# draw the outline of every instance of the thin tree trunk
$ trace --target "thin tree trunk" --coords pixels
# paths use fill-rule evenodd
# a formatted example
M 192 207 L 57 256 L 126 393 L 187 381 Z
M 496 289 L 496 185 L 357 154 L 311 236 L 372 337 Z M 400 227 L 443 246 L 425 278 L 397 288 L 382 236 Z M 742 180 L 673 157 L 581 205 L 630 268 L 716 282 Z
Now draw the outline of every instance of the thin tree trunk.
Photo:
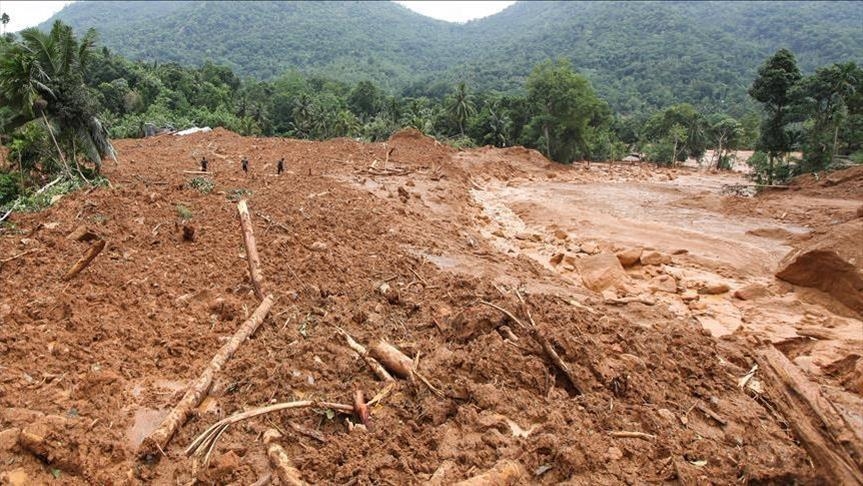
M 721 163 L 722 157 L 722 139 L 720 136 L 716 160 L 715 164 L 715 168 L 718 169 Z
M 550 140 L 548 126 L 546 123 L 543 128 L 544 128 L 544 133 L 546 141 L 546 154 L 547 158 L 551 159 L 550 150 Z
M 774 160 L 774 156 L 771 152 L 768 157 L 768 165 L 767 184 L 772 186 L 773 182 Z
M 838 137 L 839 125 L 837 121 L 834 132 L 833 147 L 831 159 L 831 164 L 835 164 L 835 161 L 837 153 L 838 143 Z
M 55 137 L 52 129 L 45 115 L 43 110 L 40 110 L 44 122 L 46 127 L 57 150 L 60 158 L 65 168 L 67 176 L 71 178 L 72 176 L 70 168 Z

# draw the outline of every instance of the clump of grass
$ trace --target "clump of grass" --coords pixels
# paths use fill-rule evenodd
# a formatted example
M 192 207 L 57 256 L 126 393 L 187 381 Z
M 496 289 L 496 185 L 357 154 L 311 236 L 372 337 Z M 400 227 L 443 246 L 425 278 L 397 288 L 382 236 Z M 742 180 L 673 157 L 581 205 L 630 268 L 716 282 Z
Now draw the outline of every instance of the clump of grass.
M 229 200 L 233 202 L 237 202 L 242 199 L 246 198 L 252 194 L 252 191 L 247 189 L 240 188 L 238 189 L 233 189 L 228 192 L 227 196 Z
M 15 199 L 6 203 L 0 207 L 0 217 L 11 209 L 20 212 L 37 212 L 46 209 L 59 200 L 62 196 L 73 192 L 82 188 L 95 186 L 100 187 L 109 185 L 109 181 L 103 177 L 99 177 L 88 182 L 78 178 L 72 178 L 58 182 L 41 193 L 37 194 L 33 193 L 21 195 Z
M 193 189 L 197 190 L 203 194 L 209 194 L 214 188 L 214 183 L 212 179 L 202 176 L 198 176 L 190 180 L 187 184 L 187 186 Z
M 187 207 L 179 203 L 176 207 L 177 214 L 180 219 L 185 222 L 191 220 L 193 216 L 192 211 Z

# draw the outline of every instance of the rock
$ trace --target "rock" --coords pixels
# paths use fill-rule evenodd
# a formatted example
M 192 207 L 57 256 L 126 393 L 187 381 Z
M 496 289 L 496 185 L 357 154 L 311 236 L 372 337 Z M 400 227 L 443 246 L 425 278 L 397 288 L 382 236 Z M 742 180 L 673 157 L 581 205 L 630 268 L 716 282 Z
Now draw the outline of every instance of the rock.
M 666 420 L 670 422 L 676 422 L 676 418 L 674 414 L 674 413 L 669 410 L 664 408 L 660 408 L 657 412 L 659 416 Z
M 857 208 L 856 215 L 858 218 L 863 218 L 863 205 Z
M 616 256 L 624 268 L 628 268 L 634 265 L 639 262 L 643 252 L 643 249 L 639 247 L 621 251 L 616 254 Z
M 715 295 L 722 294 L 727 292 L 731 289 L 728 284 L 723 282 L 707 282 L 703 287 L 699 288 L 698 293 L 705 295 Z
M 559 253 L 553 256 L 552 256 L 550 260 L 548 261 L 553 265 L 557 265 L 561 263 L 563 261 L 564 255 L 563 253 Z
M 688 302 L 698 300 L 699 296 L 697 292 L 696 291 L 691 289 L 687 289 L 681 294 L 681 298 L 684 302 Z
M 567 240 L 569 235 L 565 231 L 558 229 L 554 231 L 554 236 L 555 238 L 563 241 Z
M 11 428 L 0 431 L 0 452 L 6 452 L 14 448 L 17 443 L 18 437 L 20 433 L 20 429 L 16 428 Z
M 598 245 L 595 242 L 589 241 L 581 244 L 581 251 L 590 255 L 594 255 L 600 252 Z
M 626 282 L 627 276 L 616 256 L 610 253 L 603 252 L 598 254 L 576 260 L 575 264 L 581 277 L 583 282 L 586 287 L 597 292 L 601 292 L 612 287 L 620 287 Z
M 608 449 L 605 455 L 606 460 L 615 461 L 622 459 L 624 455 L 622 451 L 616 447 L 612 446 L 608 448 Z
M 791 251 L 780 263 L 775 277 L 796 285 L 816 288 L 825 292 L 849 308 L 863 315 L 863 245 L 860 240 L 863 233 L 863 219 L 855 219 L 847 222 L 831 226 L 826 233 L 807 241 L 802 248 Z
M 642 265 L 656 265 L 671 264 L 671 258 L 669 255 L 661 253 L 657 251 L 647 251 L 642 253 L 640 257 L 640 261 Z
M 670 293 L 677 293 L 677 282 L 675 278 L 669 275 L 663 274 L 655 277 L 648 283 L 649 288 L 654 292 L 658 291 Z
M 768 289 L 762 285 L 758 284 L 751 284 L 734 291 L 734 297 L 741 300 L 752 300 L 771 295 Z
M 234 451 L 230 450 L 214 459 L 211 466 L 214 478 L 224 479 L 240 466 L 241 462 L 240 459 Z
M 399 197 L 402 202 L 402 203 L 406 203 L 409 199 L 410 196 L 407 190 L 402 186 L 399 186 L 397 190 Z
M 505 235 L 502 230 L 498 229 L 496 229 L 491 233 L 492 235 L 500 238 L 504 238 L 505 236 Z
M 34 483 L 23 468 L 19 468 L 0 474 L 0 484 L 11 486 L 29 486 L 34 484 Z
M 327 250 L 328 246 L 325 242 L 316 241 L 310 245 L 310 250 L 318 252 L 322 252 Z

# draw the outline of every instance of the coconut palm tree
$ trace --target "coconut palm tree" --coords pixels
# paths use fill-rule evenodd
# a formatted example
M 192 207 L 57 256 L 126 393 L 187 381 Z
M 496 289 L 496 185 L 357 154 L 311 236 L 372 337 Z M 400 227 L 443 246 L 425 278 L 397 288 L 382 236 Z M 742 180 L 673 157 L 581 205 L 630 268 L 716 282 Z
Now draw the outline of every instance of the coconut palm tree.
M 70 27 L 57 20 L 48 34 L 33 28 L 20 32 L 21 40 L 7 45 L 0 57 L 0 102 L 17 110 L 19 115 L 15 122 L 18 126 L 40 117 L 51 135 L 63 161 L 69 156 L 74 160 L 79 150 L 96 166 L 96 170 L 100 170 L 103 154 L 116 159 L 115 152 L 107 136 L 107 132 L 96 115 L 97 108 L 84 83 L 84 73 L 96 41 L 96 31 L 91 29 L 78 41 Z
M 462 82 L 457 85 L 456 91 L 454 94 L 448 107 L 448 111 L 458 124 L 461 136 L 464 136 L 464 126 L 468 118 L 476 112 L 475 107 L 467 90 L 466 84 Z

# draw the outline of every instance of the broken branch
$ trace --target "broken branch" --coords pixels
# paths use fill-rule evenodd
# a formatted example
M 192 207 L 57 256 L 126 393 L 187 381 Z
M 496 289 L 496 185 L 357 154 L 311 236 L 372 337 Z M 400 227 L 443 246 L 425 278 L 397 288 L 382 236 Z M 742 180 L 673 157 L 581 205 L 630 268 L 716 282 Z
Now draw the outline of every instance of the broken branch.
M 184 423 L 208 393 L 214 377 L 244 341 L 256 331 L 269 312 L 274 302 L 272 295 L 268 295 L 254 312 L 248 320 L 244 322 L 232 337 L 215 355 L 207 367 L 192 384 L 181 400 L 171 411 L 158 428 L 143 441 L 139 449 L 139 456 L 155 457 L 156 452 L 165 448 L 174 434 Z
M 106 245 L 105 240 L 99 239 L 92 244 L 85 253 L 67 272 L 62 279 L 64 281 L 68 281 L 75 277 L 79 273 L 90 264 L 95 257 L 103 250 Z
M 349 347 L 357 353 L 380 379 L 384 381 L 394 381 L 394 379 L 386 369 L 374 358 L 370 355 L 366 348 L 354 340 L 347 332 L 342 329 L 337 327 L 337 330 L 344 336 Z
M 263 442 L 268 446 L 267 451 L 267 455 L 277 475 L 283 484 L 290 486 L 303 486 L 306 484 L 301 478 L 300 471 L 294 467 L 283 447 L 274 441 L 282 436 L 276 429 L 269 429 L 263 433 Z

